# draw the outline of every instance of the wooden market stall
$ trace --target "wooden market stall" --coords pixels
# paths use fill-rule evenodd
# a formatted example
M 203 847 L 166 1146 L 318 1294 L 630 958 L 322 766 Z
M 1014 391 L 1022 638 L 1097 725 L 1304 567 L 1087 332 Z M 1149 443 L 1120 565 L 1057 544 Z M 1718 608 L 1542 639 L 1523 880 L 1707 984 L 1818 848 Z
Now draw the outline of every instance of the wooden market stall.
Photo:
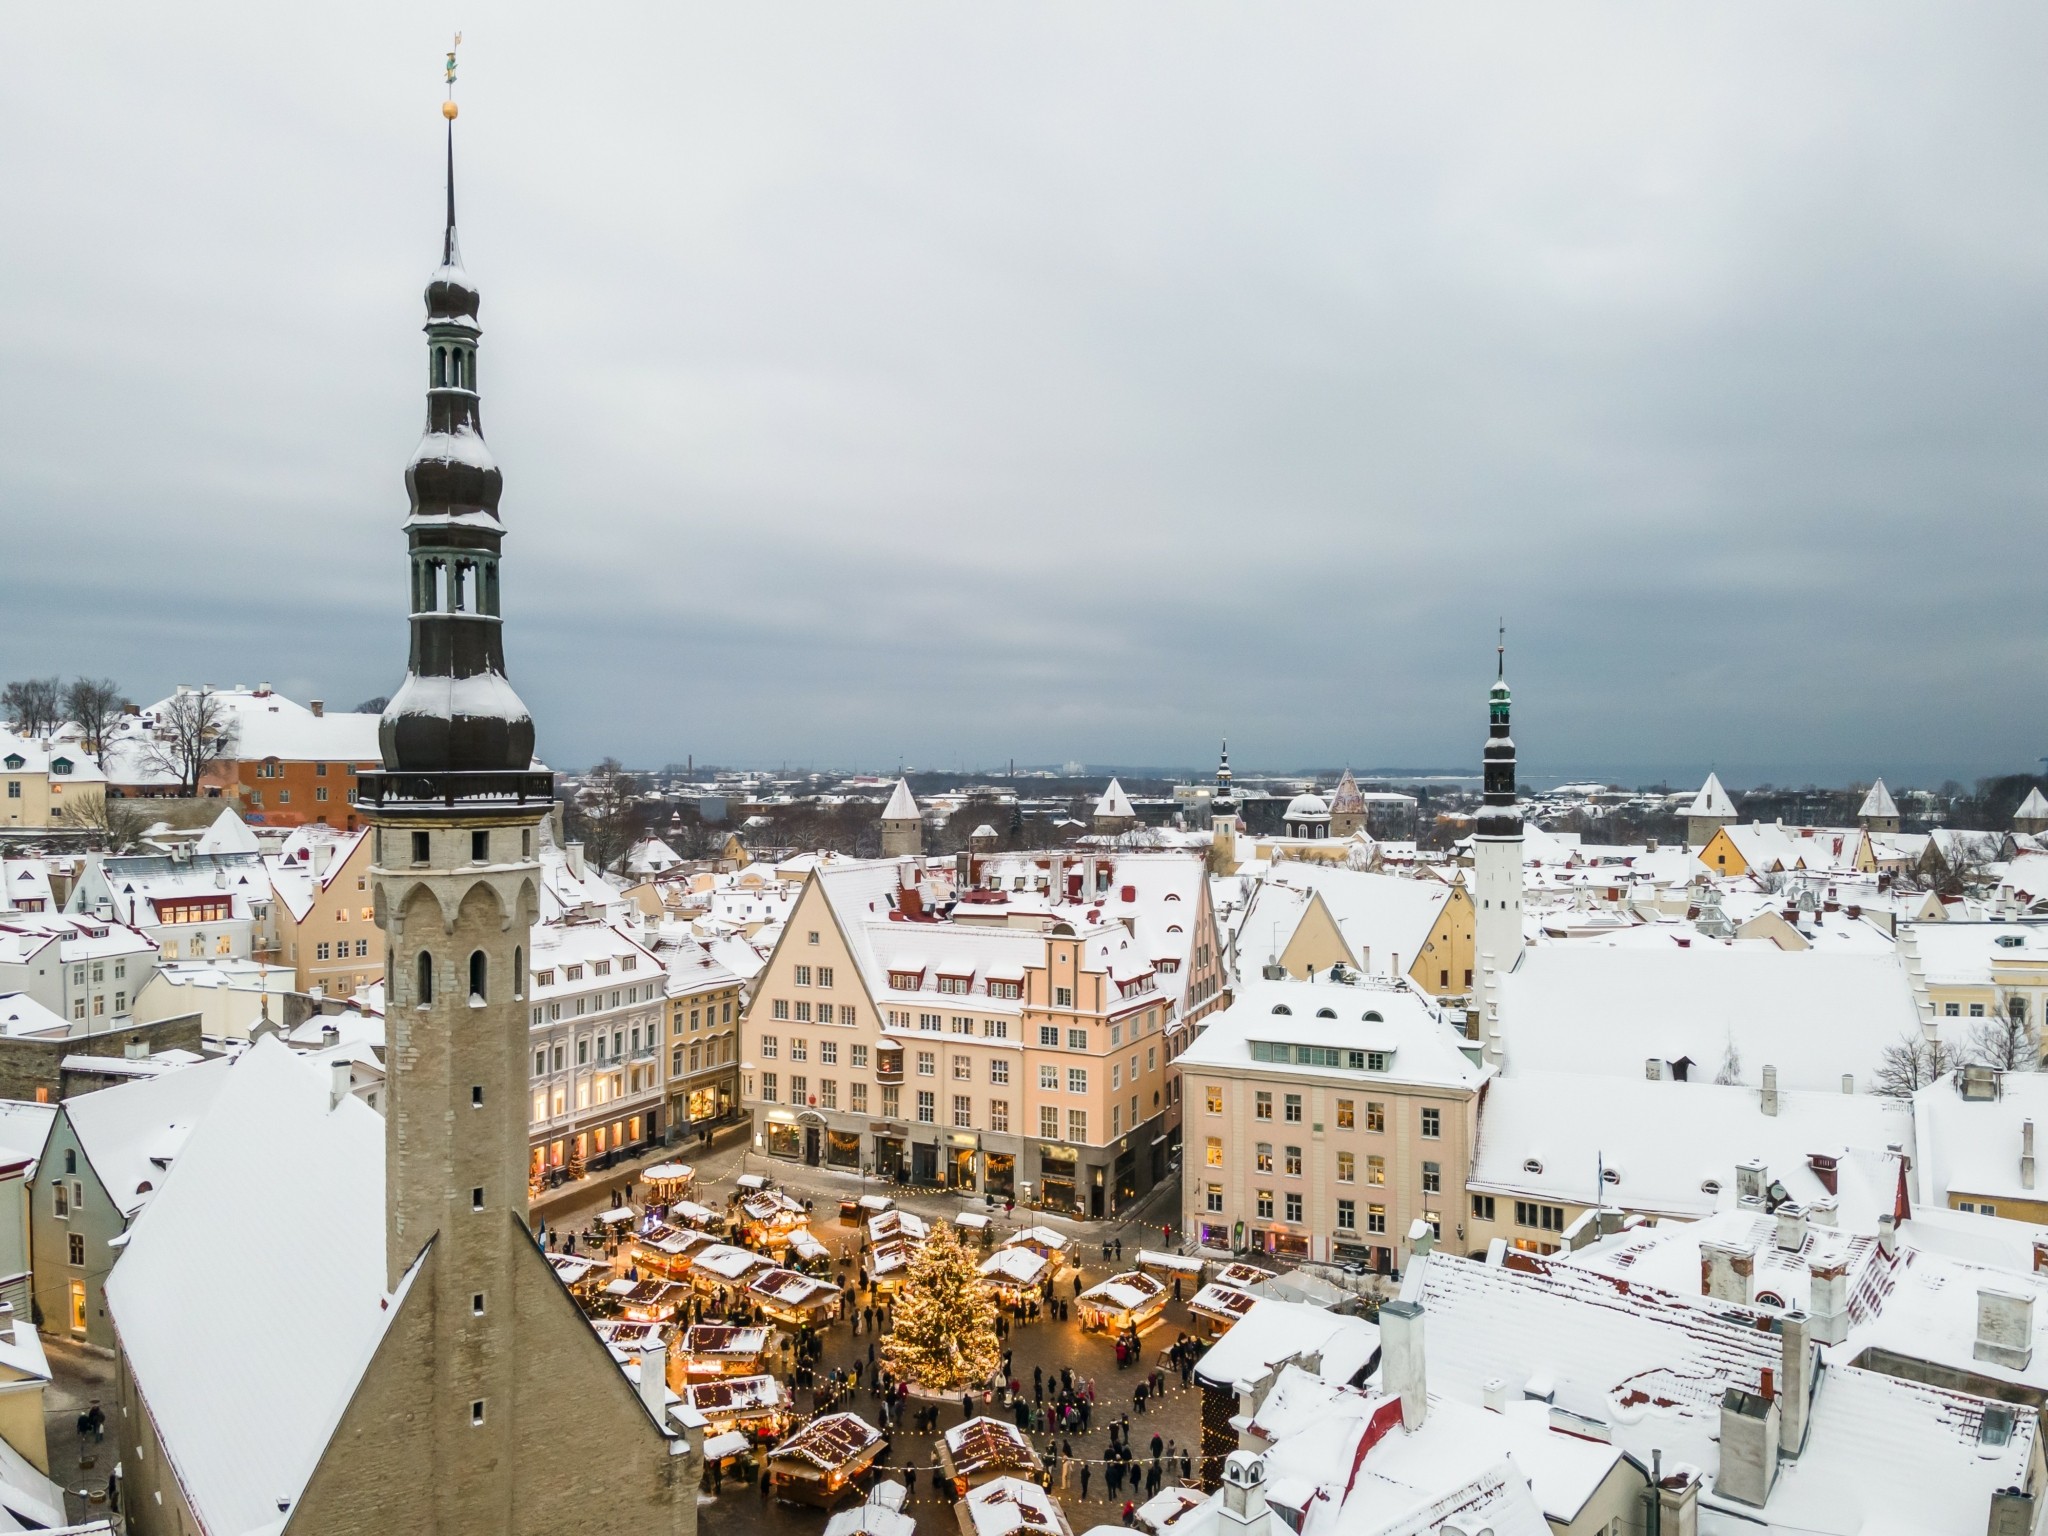
M 884 1434 L 855 1413 L 843 1412 L 812 1419 L 768 1453 L 765 1466 L 772 1494 L 786 1501 L 828 1508 L 856 1490 L 888 1443 Z
M 1275 1277 L 1275 1272 L 1249 1263 L 1234 1261 L 1222 1266 L 1213 1277 L 1216 1282 L 1247 1290 Z
M 1084 1292 L 1076 1301 L 1084 1327 L 1115 1333 L 1131 1328 L 1141 1332 L 1160 1316 L 1167 1303 L 1167 1287 L 1156 1278 L 1138 1271 L 1127 1271 L 1113 1276 Z
M 1045 1488 L 1021 1478 L 1001 1477 L 973 1489 L 953 1507 L 962 1536 L 1073 1536 L 1072 1528 L 1057 1501 Z
M 603 1295 L 628 1321 L 666 1324 L 671 1322 L 688 1294 L 687 1286 L 657 1277 L 638 1279 L 621 1277 L 608 1282 L 603 1288 Z
M 1015 1304 L 1027 1300 L 1038 1291 L 1051 1269 L 1051 1262 L 1041 1254 L 1027 1247 L 1007 1247 L 992 1252 L 978 1267 L 978 1272 L 1008 1303 Z
M 1138 1267 L 1142 1270 L 1169 1280 L 1178 1278 L 1200 1285 L 1206 1266 L 1206 1261 L 1200 1257 L 1152 1250 L 1141 1250 L 1138 1254 Z
M 1219 1337 L 1250 1311 L 1258 1298 L 1248 1291 L 1219 1281 L 1203 1286 L 1188 1302 L 1189 1313 L 1198 1320 L 1211 1339 Z
M 693 1380 L 757 1374 L 769 1347 L 770 1333 L 769 1328 L 715 1323 L 701 1323 L 690 1327 L 684 1333 L 681 1345 L 681 1357 L 686 1378 Z
M 773 1375 L 759 1374 L 685 1383 L 679 1392 L 685 1406 L 703 1419 L 707 1435 L 736 1431 L 748 1434 L 757 1444 L 775 1439 L 788 1429 L 793 1410 L 785 1391 Z
M 731 1295 L 743 1287 L 746 1278 L 757 1269 L 773 1267 L 771 1259 L 747 1249 L 725 1244 L 714 1244 L 697 1250 L 692 1256 L 689 1281 L 702 1295 Z
M 943 1433 L 937 1447 L 938 1458 L 957 1495 L 1002 1477 L 1020 1477 L 1043 1485 L 1046 1479 L 1046 1465 L 1023 1432 L 1011 1423 L 988 1416 L 973 1417 Z
M 740 1201 L 739 1210 L 741 1238 L 748 1244 L 768 1249 L 784 1247 L 789 1232 L 808 1225 L 809 1217 L 802 1203 L 780 1191 L 763 1190 Z
M 557 1276 L 582 1305 L 592 1302 L 605 1281 L 613 1272 L 608 1260 L 580 1254 L 550 1253 L 545 1256 Z
M 1025 1247 L 1041 1254 L 1056 1266 L 1062 1262 L 1062 1255 L 1071 1242 L 1064 1234 L 1045 1226 L 1036 1225 L 1019 1230 L 1004 1241 L 1001 1247 Z
M 747 1294 L 760 1308 L 764 1315 L 792 1326 L 822 1327 L 837 1317 L 842 1291 L 838 1285 L 788 1269 L 771 1268 L 754 1274 L 747 1285 Z
M 672 1226 L 665 1222 L 653 1221 L 635 1238 L 633 1260 L 640 1272 L 680 1281 L 688 1277 L 693 1253 L 717 1241 L 704 1232 Z

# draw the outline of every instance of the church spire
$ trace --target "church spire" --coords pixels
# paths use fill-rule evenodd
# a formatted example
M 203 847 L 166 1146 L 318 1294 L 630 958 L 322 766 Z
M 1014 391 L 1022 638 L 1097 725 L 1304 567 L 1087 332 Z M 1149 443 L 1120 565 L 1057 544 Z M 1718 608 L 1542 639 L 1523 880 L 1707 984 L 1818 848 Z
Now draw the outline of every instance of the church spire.
M 446 213 L 442 259 L 424 289 L 428 366 L 426 429 L 405 474 L 410 506 L 406 525 L 411 571 L 409 672 L 379 724 L 384 768 L 410 774 L 522 772 L 532 763 L 534 730 L 530 715 L 506 679 L 500 601 L 502 475 L 482 437 L 478 394 L 479 295 L 463 267 L 456 228 L 452 136 L 457 107 L 452 97 L 455 54 L 448 54 Z

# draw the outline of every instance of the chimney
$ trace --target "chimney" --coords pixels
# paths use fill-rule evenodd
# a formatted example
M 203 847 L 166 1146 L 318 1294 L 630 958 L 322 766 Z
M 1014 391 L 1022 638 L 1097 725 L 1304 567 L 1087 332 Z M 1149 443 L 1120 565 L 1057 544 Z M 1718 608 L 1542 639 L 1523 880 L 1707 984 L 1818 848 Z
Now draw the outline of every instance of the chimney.
M 1986 1536 L 2028 1536 L 2034 1529 L 2034 1500 L 2032 1495 L 2015 1486 L 1995 1491 L 1992 1496 Z
M 1425 1421 L 1427 1388 L 1424 1343 L 1424 1310 L 1419 1302 L 1396 1300 L 1382 1303 L 1379 1315 L 1382 1355 L 1382 1390 L 1400 1398 L 1403 1425 L 1410 1433 L 1419 1430 Z
M 324 718 L 324 702 L 319 699 L 312 699 L 309 704 L 311 714 L 316 718 Z
M 1981 1285 L 1977 1293 L 1977 1331 L 1972 1358 L 2023 1371 L 2029 1367 L 2032 1349 L 2032 1319 L 2034 1298 L 2032 1294 Z
M 1878 1231 L 1877 1235 L 1881 1253 L 1888 1259 L 1896 1258 L 1898 1245 L 1896 1217 L 1891 1213 L 1887 1212 L 1879 1215 L 1877 1221 Z
M 1657 1081 L 1662 1080 L 1664 1063 L 1661 1058 L 1652 1056 L 1646 1059 L 1645 1068 L 1645 1076 L 1647 1080 Z
M 2022 1149 L 2020 1161 L 2020 1180 L 2022 1188 L 2030 1190 L 2035 1187 L 2035 1153 L 2034 1122 L 2029 1118 L 2022 1122 Z
M 1767 1165 L 1761 1159 L 1751 1159 L 1737 1165 L 1738 1200 L 1752 1200 L 1760 1203 L 1765 1199 L 1769 1184 Z
M 1427 1257 L 1433 1250 L 1435 1239 L 1435 1232 L 1427 1221 L 1418 1217 L 1412 1223 L 1408 1234 L 1412 1258 L 1419 1259 Z
M 1661 1466 L 1655 1476 L 1658 1518 L 1654 1529 L 1662 1536 L 1698 1536 L 1698 1500 L 1701 1483 L 1696 1468 L 1679 1464 L 1669 1476 L 1661 1474 Z
M 1225 1458 L 1222 1474 L 1223 1506 L 1218 1515 L 1218 1536 L 1265 1536 L 1270 1520 L 1264 1484 L 1266 1471 L 1263 1457 L 1239 1448 Z
M 1787 1458 L 1797 1459 L 1803 1449 L 1815 1379 L 1815 1346 L 1810 1336 L 1806 1314 L 1791 1310 L 1781 1319 L 1781 1394 L 1779 1447 Z
M 1817 1343 L 1840 1344 L 1845 1340 L 1848 1328 L 1847 1288 L 1847 1261 L 1841 1258 L 1810 1260 L 1808 1266 L 1810 1279 L 1808 1332 Z
M 350 1094 L 352 1087 L 352 1062 L 347 1059 L 337 1059 L 330 1062 L 329 1109 L 334 1110 Z
M 584 874 L 584 845 L 579 841 L 571 841 L 566 844 L 565 851 L 567 866 L 572 876 L 580 880 Z
M 1702 1240 L 1700 1245 L 1702 1277 L 1702 1294 L 1710 1299 L 1747 1305 L 1751 1303 L 1755 1258 L 1748 1250 L 1734 1245 Z
M 145 1060 L 148 1055 L 148 1048 L 140 1035 L 130 1035 L 124 1043 L 123 1050 L 124 1059 L 131 1061 Z
M 1779 1100 L 1775 1065 L 1766 1064 L 1762 1070 L 1761 1109 L 1763 1114 L 1774 1117 L 1778 1114 Z
M 1807 1221 L 1804 1208 L 1793 1202 L 1788 1202 L 1780 1206 L 1776 1214 L 1775 1246 L 1782 1252 L 1797 1253 L 1803 1249 L 1807 1234 Z
M 666 1434 L 668 1428 L 666 1404 L 667 1385 L 666 1380 L 667 1345 L 658 1330 L 639 1346 L 639 1395 L 648 1411 Z
M 1846 1096 L 1853 1096 L 1855 1091 L 1853 1074 L 1844 1073 L 1841 1078 L 1841 1091 Z
M 1824 1196 L 1808 1206 L 1807 1211 L 1809 1226 L 1833 1229 L 1838 1227 L 1838 1204 L 1832 1196 Z
M 2048 1273 L 2048 1233 L 2037 1231 L 2032 1241 L 2033 1269 L 2036 1274 Z
M 337 1046 L 340 1042 L 340 1032 L 338 1026 L 331 1022 L 324 1022 L 321 1028 L 320 1042 L 323 1047 Z
M 1761 1509 L 1766 1504 L 1777 1474 L 1780 1408 L 1770 1390 L 1770 1371 L 1765 1369 L 1763 1389 L 1755 1394 L 1731 1387 L 1723 1395 L 1720 1414 L 1720 1466 L 1714 1487 L 1717 1496 Z
M 1505 1412 L 1508 1399 L 1508 1384 L 1503 1377 L 1491 1377 L 1484 1382 L 1482 1390 L 1484 1409 L 1494 1412 Z
M 312 844 L 312 872 L 316 880 L 324 877 L 334 851 L 331 841 L 324 839 Z

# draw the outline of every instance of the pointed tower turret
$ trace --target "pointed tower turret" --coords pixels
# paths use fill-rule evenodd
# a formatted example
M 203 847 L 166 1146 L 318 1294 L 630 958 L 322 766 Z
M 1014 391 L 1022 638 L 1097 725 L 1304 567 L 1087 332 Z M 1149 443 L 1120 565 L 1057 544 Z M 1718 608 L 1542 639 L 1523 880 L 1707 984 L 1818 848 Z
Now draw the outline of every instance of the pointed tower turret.
M 1351 771 L 1347 766 L 1329 803 L 1329 833 L 1332 838 L 1349 838 L 1367 825 L 1367 806 Z
M 2048 829 L 2048 797 L 2044 797 L 2039 787 L 2034 787 L 2015 813 L 2013 828 L 2015 832 L 2028 835 L 2036 835 Z
M 1900 814 L 1895 802 L 1880 776 L 1874 783 L 1863 801 L 1858 813 L 1859 822 L 1866 831 L 1876 833 L 1895 833 L 1899 832 Z
M 900 778 L 881 817 L 881 848 L 883 857 L 917 856 L 923 853 L 923 820 L 922 813 L 905 779 Z
M 1130 830 L 1136 825 L 1138 818 L 1134 807 L 1117 779 L 1112 778 L 1096 805 L 1092 815 L 1092 831 L 1099 835 L 1117 835 Z
M 1475 942 L 1482 987 L 1488 970 L 1501 975 L 1514 970 L 1523 951 L 1523 822 L 1517 806 L 1515 748 L 1510 733 L 1510 692 L 1504 678 L 1504 632 L 1497 653 L 1497 679 L 1489 693 L 1489 734 L 1484 750 L 1484 795 L 1473 838 L 1473 895 L 1475 902 Z
M 1715 773 L 1711 772 L 1687 810 L 1687 842 L 1690 847 L 1702 848 L 1711 840 L 1718 829 L 1738 820 L 1737 808 Z

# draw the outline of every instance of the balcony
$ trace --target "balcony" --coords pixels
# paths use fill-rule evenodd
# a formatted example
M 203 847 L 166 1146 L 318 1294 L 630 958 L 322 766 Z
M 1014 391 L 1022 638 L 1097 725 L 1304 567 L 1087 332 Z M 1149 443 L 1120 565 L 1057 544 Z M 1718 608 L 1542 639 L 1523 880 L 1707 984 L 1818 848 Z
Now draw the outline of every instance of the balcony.
M 412 809 L 439 807 L 445 809 L 553 803 L 553 773 L 513 772 L 363 773 L 356 799 L 359 805 Z

